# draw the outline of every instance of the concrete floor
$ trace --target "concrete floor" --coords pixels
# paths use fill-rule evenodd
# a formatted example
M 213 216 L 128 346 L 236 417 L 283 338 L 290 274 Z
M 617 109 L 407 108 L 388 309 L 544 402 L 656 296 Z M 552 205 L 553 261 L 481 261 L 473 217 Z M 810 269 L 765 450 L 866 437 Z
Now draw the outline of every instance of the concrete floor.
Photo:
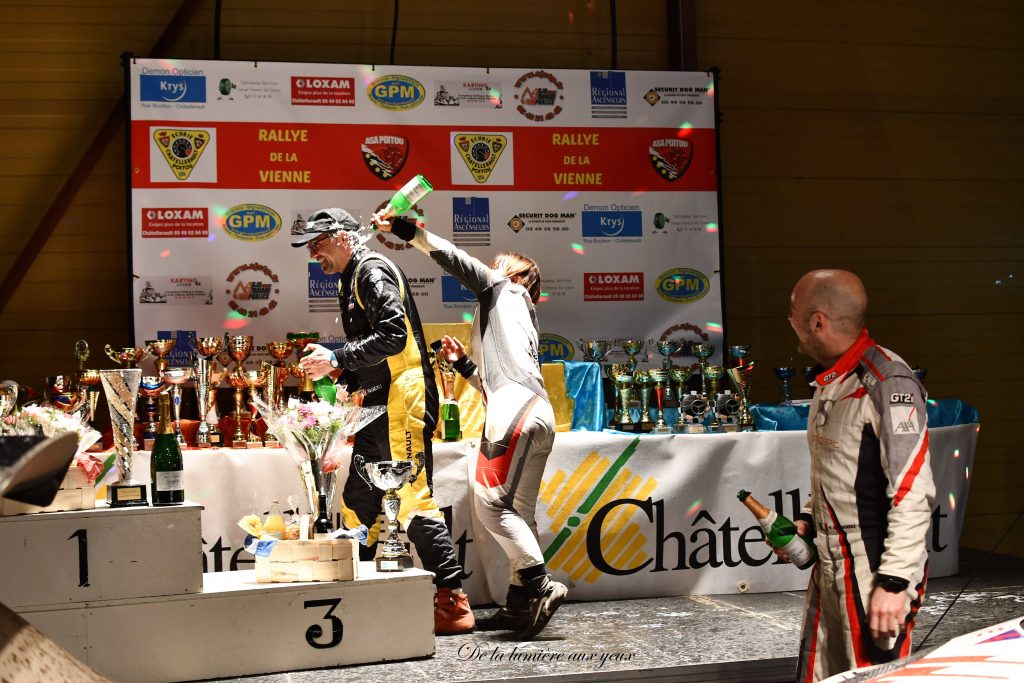
M 252 683 L 318 683 L 328 681 L 404 682 L 528 680 L 532 683 L 589 681 L 791 681 L 794 673 L 801 616 L 803 591 L 762 594 L 699 596 L 564 604 L 541 635 L 530 642 L 517 642 L 498 632 L 436 638 L 436 656 L 419 660 L 304 671 L 230 679 Z M 950 638 L 1024 614 L 1024 559 L 996 555 L 991 557 L 925 643 L 926 647 L 937 646 Z M 984 553 L 963 549 L 959 576 L 931 580 L 915 633 L 916 649 L 984 558 Z M 477 609 L 478 617 L 491 613 L 488 609 Z

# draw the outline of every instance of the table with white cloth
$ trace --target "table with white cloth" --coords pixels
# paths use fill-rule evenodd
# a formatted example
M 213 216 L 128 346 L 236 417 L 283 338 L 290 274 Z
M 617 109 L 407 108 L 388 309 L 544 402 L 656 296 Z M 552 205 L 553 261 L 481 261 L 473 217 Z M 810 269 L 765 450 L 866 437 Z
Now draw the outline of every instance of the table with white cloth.
M 544 475 L 536 511 L 537 530 L 548 566 L 577 601 L 693 594 L 782 591 L 806 588 L 808 574 L 775 559 L 754 519 L 736 497 L 738 489 L 747 489 L 767 505 L 792 518 L 809 495 L 809 459 L 804 430 L 714 434 L 633 435 L 598 431 L 558 432 Z M 308 512 L 296 464 L 284 449 L 185 450 L 184 483 L 187 499 L 202 503 L 203 561 L 207 572 L 251 568 L 252 556 L 241 548 L 244 533 L 235 523 L 246 514 L 265 514 L 273 498 L 281 501 L 282 507 Z M 464 586 L 475 604 L 503 598 L 509 581 L 506 557 L 473 515 L 471 478 L 479 443 L 471 439 L 453 443 L 433 443 L 435 497 L 445 513 L 465 572 Z M 958 570 L 958 546 L 978 430 L 975 420 L 930 427 L 930 448 L 936 484 L 936 500 L 928 539 L 932 576 L 949 576 Z M 147 479 L 149 453 L 139 452 L 134 467 L 138 479 Z M 343 460 L 343 478 L 349 465 Z

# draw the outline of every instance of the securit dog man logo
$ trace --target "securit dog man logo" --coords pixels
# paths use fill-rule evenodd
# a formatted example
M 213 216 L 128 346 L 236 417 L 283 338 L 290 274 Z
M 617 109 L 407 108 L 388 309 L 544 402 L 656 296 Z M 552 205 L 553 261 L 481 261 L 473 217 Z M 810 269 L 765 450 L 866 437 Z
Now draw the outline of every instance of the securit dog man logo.
M 657 487 L 657 480 L 632 473 L 626 466 L 641 441 L 636 437 L 613 462 L 596 451 L 591 452 L 573 472 L 559 471 L 541 487 L 540 499 L 548 505 L 554 539 L 544 552 L 545 560 L 551 569 L 563 571 L 574 581 L 592 583 L 598 580 L 602 573 L 591 560 L 587 538 L 596 535 L 600 540 L 600 555 L 606 563 L 625 569 L 640 566 L 648 557 L 644 549 L 648 540 L 641 531 L 640 525 L 630 520 L 637 511 L 633 506 L 612 507 L 610 514 L 608 504 L 619 499 L 647 499 Z M 587 533 L 596 522 L 595 534 Z

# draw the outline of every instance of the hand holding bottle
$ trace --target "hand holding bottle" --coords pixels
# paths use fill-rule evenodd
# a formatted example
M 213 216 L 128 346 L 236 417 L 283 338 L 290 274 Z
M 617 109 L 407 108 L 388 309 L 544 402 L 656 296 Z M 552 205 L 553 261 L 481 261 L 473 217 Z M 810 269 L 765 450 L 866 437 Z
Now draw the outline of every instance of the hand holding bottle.
M 441 351 L 444 355 L 446 360 L 452 363 L 456 362 L 460 358 L 466 355 L 465 348 L 461 341 L 454 337 L 446 335 L 442 339 Z
M 315 381 L 329 374 L 334 369 L 330 362 L 332 355 L 332 351 L 319 344 L 311 343 L 305 347 L 303 357 L 299 359 L 299 364 L 303 370 L 307 372 L 311 378 Z
M 797 536 L 804 538 L 807 536 L 810 530 L 810 525 L 804 520 L 795 520 L 793 524 L 796 530 Z M 788 553 L 783 550 L 772 547 L 775 554 L 784 561 L 788 563 L 792 561 Z M 765 542 L 770 546 L 772 545 L 766 538 Z

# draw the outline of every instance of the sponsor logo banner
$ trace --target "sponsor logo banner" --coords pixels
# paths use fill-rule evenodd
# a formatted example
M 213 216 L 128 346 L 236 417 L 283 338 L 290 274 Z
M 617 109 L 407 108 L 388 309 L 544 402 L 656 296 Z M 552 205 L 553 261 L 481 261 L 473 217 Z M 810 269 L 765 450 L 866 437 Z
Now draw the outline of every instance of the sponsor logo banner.
M 292 76 L 291 81 L 291 104 L 298 106 L 355 106 L 354 78 L 335 77 Z
M 152 135 L 157 148 L 162 155 L 175 177 L 179 180 L 187 180 L 192 173 L 211 139 L 210 132 L 202 130 L 163 129 L 155 129 Z
M 685 268 L 674 268 L 659 275 L 656 281 L 656 291 L 662 299 L 674 303 L 692 303 L 706 296 L 710 288 L 710 283 L 706 275 L 696 270 Z
M 338 298 L 340 274 L 327 275 L 323 271 L 319 263 L 315 260 L 307 262 L 308 301 L 308 311 L 312 313 L 321 312 L 338 312 Z
M 231 237 L 244 241 L 263 241 L 271 238 L 278 233 L 282 226 L 282 220 L 279 214 L 272 208 L 257 204 L 242 204 L 230 208 L 223 218 L 223 226 L 225 230 Z
M 911 405 L 890 405 L 890 416 L 893 434 L 899 435 L 906 434 L 919 434 L 918 420 L 915 414 L 916 408 Z
M 692 143 L 688 140 L 675 138 L 661 138 L 651 141 L 649 148 L 649 157 L 654 168 L 659 175 L 670 182 L 678 180 L 687 170 L 692 159 L 693 151 Z
M 404 166 L 409 153 L 409 142 L 407 138 L 397 135 L 373 135 L 365 137 L 361 145 L 362 158 L 367 167 L 374 175 L 383 180 L 388 180 L 398 174 Z
M 584 301 L 642 301 L 644 297 L 644 274 L 640 272 L 618 272 L 616 273 L 584 273 Z
M 522 75 L 515 83 L 514 88 L 517 105 L 516 110 L 526 118 L 532 121 L 550 121 L 562 112 L 564 99 L 562 82 L 549 72 L 540 70 L 535 70 Z
M 441 81 L 435 83 L 434 106 L 455 106 L 473 108 L 502 108 L 501 84 L 485 81 Z
M 507 224 L 515 233 L 524 232 L 528 233 L 549 232 L 570 232 L 577 219 L 577 214 L 573 212 L 521 212 L 512 217 Z
M 542 333 L 539 338 L 539 359 L 541 363 L 545 363 L 559 361 L 571 361 L 574 357 L 575 349 L 572 343 L 564 337 L 553 333 Z
M 627 118 L 626 76 L 625 72 L 606 71 L 590 71 L 591 117 L 596 119 Z
M 420 105 L 425 97 L 425 89 L 419 82 L 412 78 L 401 75 L 385 75 L 373 81 L 367 89 L 367 96 L 377 106 L 390 111 L 402 111 L 411 109 Z
M 140 78 L 140 86 L 139 96 L 141 102 L 183 103 L 206 103 L 206 77 L 199 75 L 148 75 L 142 74 Z
M 449 304 L 459 304 L 476 303 L 477 300 L 472 291 L 465 287 L 454 277 L 450 275 L 444 274 L 441 277 L 441 284 L 442 302 Z
M 141 209 L 141 237 L 146 238 L 209 238 L 209 222 L 208 211 L 207 207 L 179 208 L 153 208 Z
M 219 79 L 217 89 L 217 101 L 233 101 L 237 98 L 243 100 L 272 100 L 281 99 L 282 89 L 281 83 L 275 80 L 241 80 L 235 81 L 227 77 Z
M 241 265 L 232 270 L 226 278 L 227 287 L 224 292 L 229 296 L 228 307 L 241 317 L 254 318 L 268 315 L 278 304 L 276 297 L 280 294 L 279 279 L 267 266 L 255 262 Z
M 672 86 L 657 86 L 648 90 L 643 99 L 651 106 L 679 106 L 694 107 L 703 105 L 703 99 L 709 97 L 712 93 L 710 86 L 706 87 Z
M 140 304 L 212 305 L 213 301 L 213 293 L 212 276 L 148 276 L 141 279 L 142 285 L 139 294 L 138 300 Z
M 485 197 L 454 197 L 452 201 L 453 213 L 453 243 L 459 246 L 490 246 L 490 224 L 489 199 Z
M 453 137 L 453 146 L 465 165 L 474 181 L 478 184 L 486 183 L 491 175 L 508 144 L 508 137 L 500 134 L 478 133 L 456 133 Z M 458 184 L 455 178 L 453 173 L 453 183 Z
M 634 241 L 642 236 L 642 213 L 637 205 L 631 205 L 627 210 L 601 207 L 594 211 L 591 205 L 585 205 L 582 214 L 582 233 L 584 238 L 632 238 Z

